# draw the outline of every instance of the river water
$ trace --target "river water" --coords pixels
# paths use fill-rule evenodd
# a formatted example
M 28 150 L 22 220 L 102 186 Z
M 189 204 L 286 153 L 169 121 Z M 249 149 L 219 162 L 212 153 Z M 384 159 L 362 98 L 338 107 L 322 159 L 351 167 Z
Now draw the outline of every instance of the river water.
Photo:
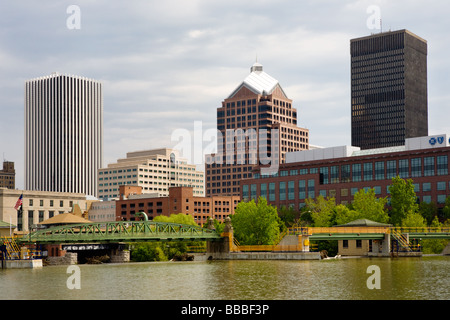
M 325 299 L 368 300 L 376 299 L 389 300 L 450 300 L 450 256 L 425 256 L 420 258 L 354 258 L 313 261 L 241 261 L 164 262 L 88 265 L 78 265 L 79 269 L 74 274 L 65 266 L 49 266 L 33 269 L 0 269 L 0 300 L 38 299 L 53 300 L 117 299 L 122 300 L 138 300 L 142 299 L 163 300 L 168 299 L 175 300 L 294 300 Z M 368 279 L 375 276 L 381 287 L 369 289 Z M 379 274 L 368 272 L 369 266 L 378 266 Z M 68 283 L 79 283 L 79 289 L 71 287 Z

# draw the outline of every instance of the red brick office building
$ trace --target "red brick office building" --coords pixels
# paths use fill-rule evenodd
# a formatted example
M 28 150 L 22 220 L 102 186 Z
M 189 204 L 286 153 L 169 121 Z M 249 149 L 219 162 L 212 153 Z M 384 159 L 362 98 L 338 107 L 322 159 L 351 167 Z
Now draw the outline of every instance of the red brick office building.
M 389 197 L 389 187 L 393 177 L 398 176 L 405 179 L 412 179 L 419 202 L 434 202 L 441 208 L 450 194 L 449 160 L 450 156 L 450 135 L 433 136 L 407 139 L 404 146 L 365 150 L 355 147 L 338 147 L 295 152 L 288 154 L 286 163 L 280 165 L 278 174 L 271 176 L 262 176 L 257 168 L 253 174 L 253 178 L 241 180 L 241 196 L 243 200 L 256 199 L 260 196 L 266 197 L 270 203 L 278 207 L 285 206 L 300 209 L 305 205 L 305 199 L 319 196 L 334 197 L 337 203 L 345 204 L 352 202 L 354 193 L 363 188 L 373 188 L 378 197 Z
M 235 209 L 240 200 L 240 196 L 215 196 L 211 198 L 194 196 L 192 187 L 175 187 L 169 188 L 169 197 L 157 197 L 150 194 L 142 194 L 142 187 L 138 186 L 119 186 L 120 198 L 116 202 L 116 221 L 124 220 L 133 221 L 141 219 L 141 217 L 136 218 L 136 213 L 141 212 L 145 212 L 150 220 L 159 215 L 166 215 L 182 213 L 192 215 L 194 219 L 200 226 L 207 222 L 207 218 L 215 219 L 222 221 L 231 214 L 234 214 Z

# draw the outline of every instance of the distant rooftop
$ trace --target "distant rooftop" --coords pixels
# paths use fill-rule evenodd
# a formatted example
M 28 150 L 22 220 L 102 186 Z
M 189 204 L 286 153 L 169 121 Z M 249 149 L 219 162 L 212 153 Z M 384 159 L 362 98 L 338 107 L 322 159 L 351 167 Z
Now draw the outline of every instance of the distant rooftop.
M 442 135 L 437 135 L 404 139 L 406 145 L 381 148 L 361 150 L 359 147 L 347 146 L 341 146 L 325 148 L 319 148 L 286 153 L 286 163 L 291 163 L 330 159 L 363 156 L 381 154 L 386 154 L 407 151 L 428 149 L 435 148 L 450 147 L 450 134 L 440 134 Z

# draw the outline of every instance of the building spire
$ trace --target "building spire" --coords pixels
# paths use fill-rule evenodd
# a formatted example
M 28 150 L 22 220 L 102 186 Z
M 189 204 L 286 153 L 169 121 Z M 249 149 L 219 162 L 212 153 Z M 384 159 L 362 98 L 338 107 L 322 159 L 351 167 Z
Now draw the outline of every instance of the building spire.
M 262 64 L 261 64 L 257 62 L 257 58 L 256 56 L 256 61 L 252 66 L 250 70 L 252 72 L 262 72 L 263 70 L 263 68 Z

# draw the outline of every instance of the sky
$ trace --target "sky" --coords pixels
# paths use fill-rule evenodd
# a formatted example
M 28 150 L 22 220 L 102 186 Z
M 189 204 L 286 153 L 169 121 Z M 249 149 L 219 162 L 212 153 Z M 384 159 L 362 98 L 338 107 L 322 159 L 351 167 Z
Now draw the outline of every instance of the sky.
M 104 112 L 104 166 L 126 156 L 126 152 L 176 146 L 180 141 L 172 137 L 177 130 L 192 132 L 201 127 L 201 133 L 216 128 L 216 110 L 222 102 L 245 78 L 256 60 L 264 66 L 264 71 L 277 79 L 298 112 L 298 126 L 310 130 L 310 144 L 326 147 L 351 145 L 350 92 L 350 40 L 382 31 L 407 29 L 428 41 L 428 117 L 429 135 L 450 133 L 449 109 L 450 87 L 450 35 L 450 2 L 446 0 L 368 0 L 277 0 L 240 1 L 232 0 L 175 0 L 153 1 L 134 0 L 126 1 L 111 0 L 23 1 L 1 1 L 0 6 L 0 154 L 4 160 L 16 162 L 16 189 L 24 188 L 24 81 L 56 72 L 99 80 L 103 86 Z M 194 149 L 188 161 L 195 164 L 193 154 L 200 151 Z M 203 138 L 200 149 L 211 143 Z

